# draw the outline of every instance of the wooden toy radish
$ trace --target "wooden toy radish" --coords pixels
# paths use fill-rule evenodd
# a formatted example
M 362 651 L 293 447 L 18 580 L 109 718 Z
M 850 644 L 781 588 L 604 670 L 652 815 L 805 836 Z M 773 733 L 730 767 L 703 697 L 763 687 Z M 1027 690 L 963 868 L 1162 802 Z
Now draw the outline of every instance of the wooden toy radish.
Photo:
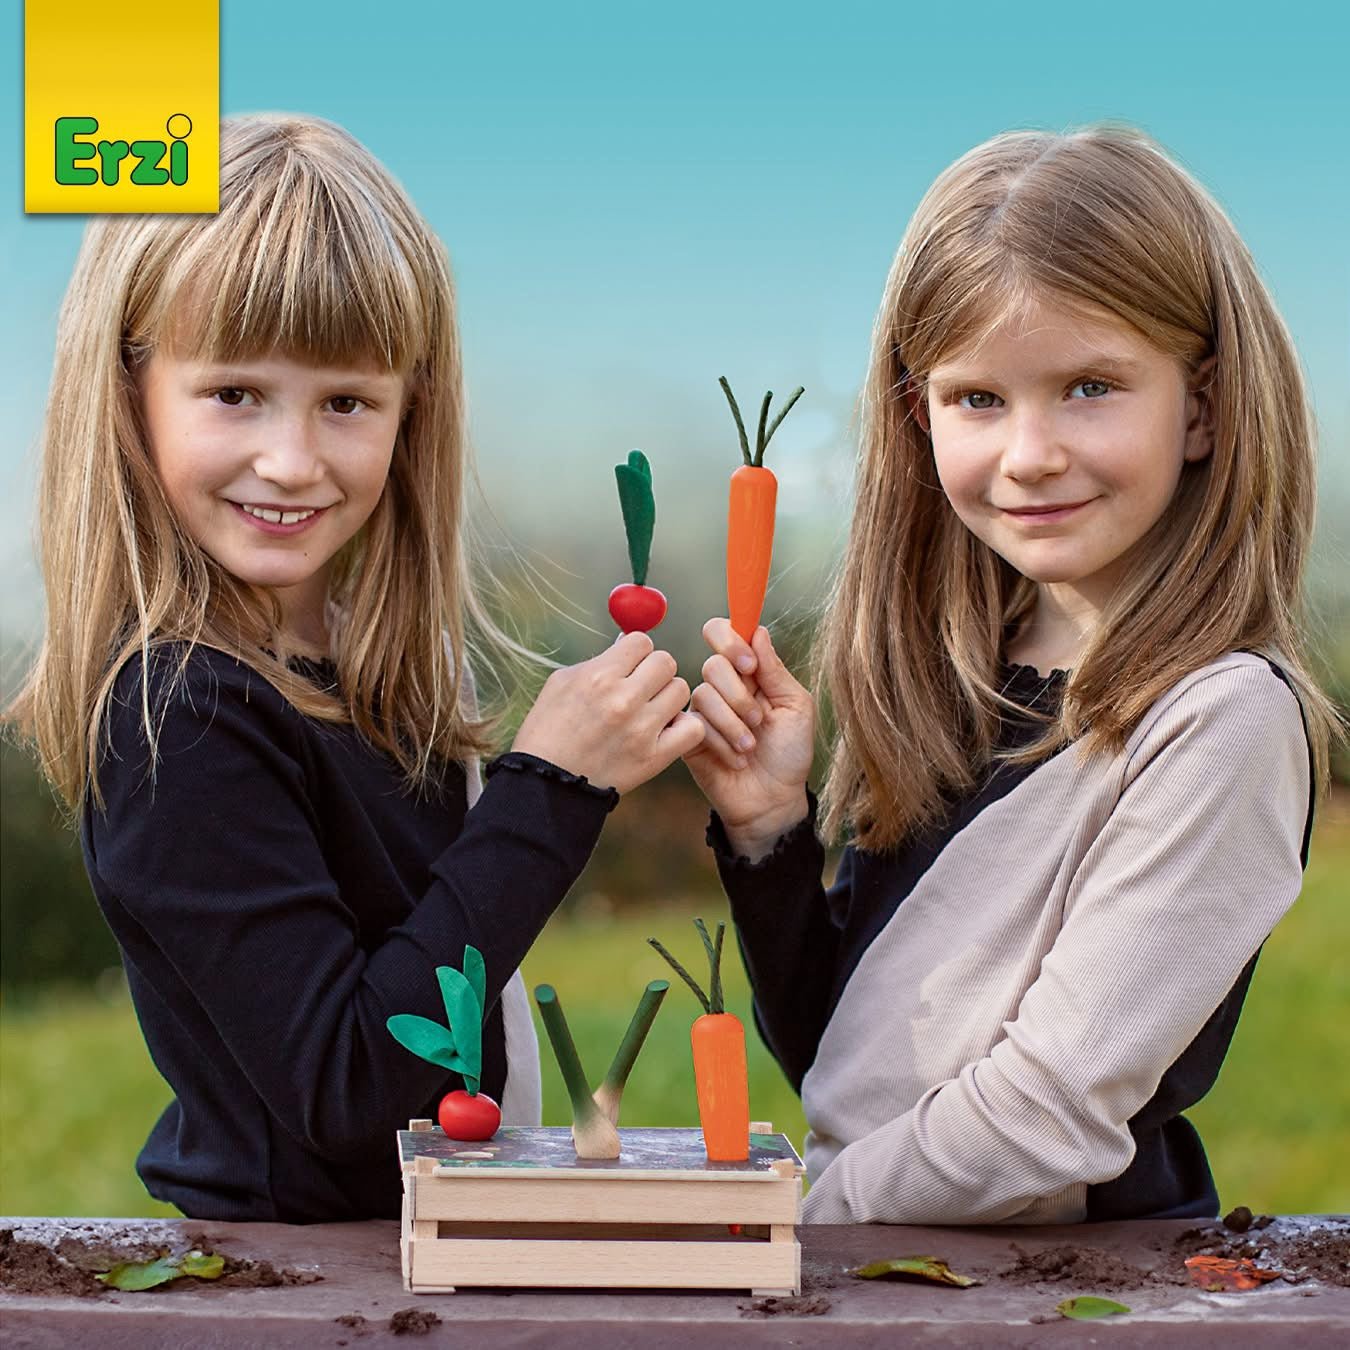
M 757 430 L 756 448 L 753 458 L 739 407 L 725 376 L 718 379 L 736 422 L 744 463 L 731 475 L 727 539 L 727 586 L 730 622 L 739 636 L 749 643 L 759 623 L 765 597 L 771 561 L 775 523 L 777 478 L 763 463 L 765 449 L 781 422 L 805 390 L 799 386 L 766 429 L 773 392 L 764 395 Z
M 447 1016 L 447 1026 L 414 1014 L 398 1014 L 387 1019 L 387 1028 L 400 1044 L 423 1059 L 463 1076 L 465 1089 L 452 1091 L 443 1097 L 438 1108 L 438 1122 L 446 1135 L 456 1140 L 473 1141 L 490 1139 L 502 1122 L 499 1106 L 491 1097 L 477 1090 L 481 1077 L 481 1038 L 485 999 L 486 974 L 482 954 L 471 945 L 465 945 L 463 974 L 449 965 L 435 968 Z
M 646 585 L 655 516 L 655 507 L 650 465 L 645 455 L 638 449 L 630 452 L 626 463 L 615 467 L 633 581 L 614 588 L 609 597 L 608 606 L 611 616 L 623 632 L 648 631 L 660 624 L 667 612 L 666 598 L 660 590 Z
M 684 967 L 655 937 L 647 940 L 687 984 L 704 1007 L 704 1015 L 697 1018 L 691 1027 L 691 1043 L 698 1105 L 707 1156 L 712 1161 L 743 1161 L 749 1157 L 749 1123 L 748 1076 L 743 1025 L 737 1017 L 725 1011 L 720 966 L 726 924 L 718 922 L 715 939 L 710 937 L 702 918 L 694 920 L 710 963 L 710 986 L 707 995 Z

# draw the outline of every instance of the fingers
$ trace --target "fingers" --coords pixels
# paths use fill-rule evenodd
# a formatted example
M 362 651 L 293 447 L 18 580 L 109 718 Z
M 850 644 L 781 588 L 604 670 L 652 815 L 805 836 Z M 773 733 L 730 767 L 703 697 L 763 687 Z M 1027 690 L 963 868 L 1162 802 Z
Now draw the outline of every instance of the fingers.
M 678 673 L 678 665 L 674 657 L 666 650 L 653 650 L 641 660 L 627 677 L 627 684 L 631 693 L 645 701 L 653 699 L 675 680 Z M 680 706 L 688 699 L 688 686 L 680 679 L 679 684 L 684 685 L 685 693 Z
M 753 636 L 753 652 L 756 658 L 756 679 L 759 689 L 771 703 L 805 693 L 805 689 L 795 678 L 784 664 L 774 648 L 767 628 L 761 625 Z
M 647 706 L 647 711 L 658 726 L 663 727 L 674 719 L 690 702 L 690 687 L 684 679 L 678 677 L 668 681 L 663 688 L 650 699 Z
M 743 675 L 751 674 L 757 669 L 758 657 L 754 650 L 735 632 L 728 618 L 718 617 L 706 621 L 702 631 L 705 640 L 714 652 L 726 657 L 733 668 Z
M 693 713 L 706 729 L 698 752 L 710 754 L 726 767 L 737 770 L 746 769 L 748 762 L 746 755 L 738 752 L 701 714 Z
M 617 670 L 624 676 L 631 674 L 655 649 L 655 645 L 649 634 L 642 632 L 623 634 L 608 648 L 592 659 L 598 666 Z
M 705 723 L 690 712 L 680 711 L 659 734 L 656 742 L 658 754 L 666 764 L 673 763 L 676 759 L 694 752 L 704 740 L 706 731 Z
M 750 718 L 757 727 L 762 721 L 763 715 L 754 698 L 746 693 L 738 678 L 733 673 L 729 676 L 742 689 L 734 701 L 722 692 L 722 686 L 717 681 L 726 679 L 727 672 L 715 670 L 710 673 L 705 665 L 705 682 L 696 689 L 692 697 L 692 710 L 705 720 L 718 737 L 730 750 L 732 755 L 744 755 L 753 749 L 756 740 Z M 718 656 L 709 659 L 709 664 L 724 660 Z

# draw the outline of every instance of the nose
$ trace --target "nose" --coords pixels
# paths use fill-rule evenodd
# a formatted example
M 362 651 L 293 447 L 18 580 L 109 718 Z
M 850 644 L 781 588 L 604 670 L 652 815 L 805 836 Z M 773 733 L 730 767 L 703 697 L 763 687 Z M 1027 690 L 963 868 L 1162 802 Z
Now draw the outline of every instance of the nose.
M 1000 462 L 1000 469 L 1004 476 L 1018 482 L 1031 483 L 1062 473 L 1069 466 L 1067 453 L 1055 431 L 1053 420 L 1039 409 L 1024 405 L 1005 421 L 1006 437 Z
M 274 420 L 269 423 L 262 444 L 255 454 L 253 467 L 259 478 L 288 491 L 295 491 L 315 485 L 324 478 L 324 467 L 311 431 L 305 419 L 297 417 Z

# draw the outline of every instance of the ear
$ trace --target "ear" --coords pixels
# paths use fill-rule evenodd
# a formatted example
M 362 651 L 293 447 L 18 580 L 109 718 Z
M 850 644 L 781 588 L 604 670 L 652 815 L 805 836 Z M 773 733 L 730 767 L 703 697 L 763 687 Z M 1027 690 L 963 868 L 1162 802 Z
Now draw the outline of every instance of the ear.
M 1216 368 L 1216 357 L 1212 355 L 1200 363 L 1187 381 L 1186 420 L 1183 456 L 1186 462 L 1201 462 L 1213 452 L 1215 434 L 1213 384 Z

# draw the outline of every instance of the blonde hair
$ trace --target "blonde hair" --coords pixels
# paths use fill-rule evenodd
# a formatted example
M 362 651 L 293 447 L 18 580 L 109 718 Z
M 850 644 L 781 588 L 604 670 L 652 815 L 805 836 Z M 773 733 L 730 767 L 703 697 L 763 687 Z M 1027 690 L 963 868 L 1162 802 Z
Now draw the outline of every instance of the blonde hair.
M 105 707 L 121 666 L 138 653 L 143 665 L 141 717 L 153 756 L 162 709 L 152 707 L 148 666 L 154 649 L 181 642 L 180 674 L 195 643 L 221 649 L 256 670 L 305 715 L 350 724 L 399 763 L 411 787 L 427 787 L 447 761 L 487 748 L 490 727 L 460 705 L 461 671 L 448 663 L 445 644 L 464 661 L 467 625 L 493 646 L 515 649 L 484 613 L 471 584 L 462 517 L 466 454 L 461 369 L 451 275 L 443 248 L 397 182 L 351 134 L 319 118 L 263 114 L 226 119 L 221 127 L 221 201 L 218 215 L 105 216 L 89 223 L 60 316 L 42 446 L 39 547 L 48 618 L 38 659 L 8 715 L 34 738 L 46 774 L 72 809 L 91 791 L 101 807 L 97 770 Z M 330 594 L 339 693 L 321 690 L 289 668 L 276 597 L 231 577 L 184 532 L 169 508 L 150 457 L 136 395 L 136 371 L 161 346 L 190 357 L 223 362 L 277 352 L 318 364 L 373 364 L 405 375 L 410 395 L 382 496 L 368 522 L 337 558 Z
M 1209 358 L 1214 449 L 1201 463 L 1187 463 L 1172 503 L 1137 550 L 1137 562 L 1082 651 L 1065 688 L 1061 711 L 1016 759 L 1030 763 L 1077 739 L 1088 753 L 1120 750 L 1149 707 L 1183 676 L 1235 649 L 1258 650 L 1277 660 L 1297 690 L 1307 721 L 1318 784 L 1324 784 L 1337 715 L 1306 670 L 1301 619 L 1302 575 L 1312 527 L 1315 485 L 1313 424 L 1297 357 L 1287 331 L 1236 230 L 1210 195 L 1146 136 L 1130 129 L 1099 127 L 1068 134 L 1009 132 L 973 149 L 945 171 L 922 199 L 894 259 L 874 331 L 850 536 L 831 596 L 818 650 L 818 674 L 828 689 L 838 730 L 823 796 L 825 830 L 850 829 L 865 848 L 886 849 L 940 816 L 946 799 L 972 789 L 993 760 L 1000 719 L 1012 706 L 997 686 L 1001 650 L 1035 600 L 1035 586 L 963 526 L 941 491 L 929 438 L 911 410 L 935 364 L 969 349 L 1002 318 L 1036 296 L 1110 312 L 1193 373 Z

